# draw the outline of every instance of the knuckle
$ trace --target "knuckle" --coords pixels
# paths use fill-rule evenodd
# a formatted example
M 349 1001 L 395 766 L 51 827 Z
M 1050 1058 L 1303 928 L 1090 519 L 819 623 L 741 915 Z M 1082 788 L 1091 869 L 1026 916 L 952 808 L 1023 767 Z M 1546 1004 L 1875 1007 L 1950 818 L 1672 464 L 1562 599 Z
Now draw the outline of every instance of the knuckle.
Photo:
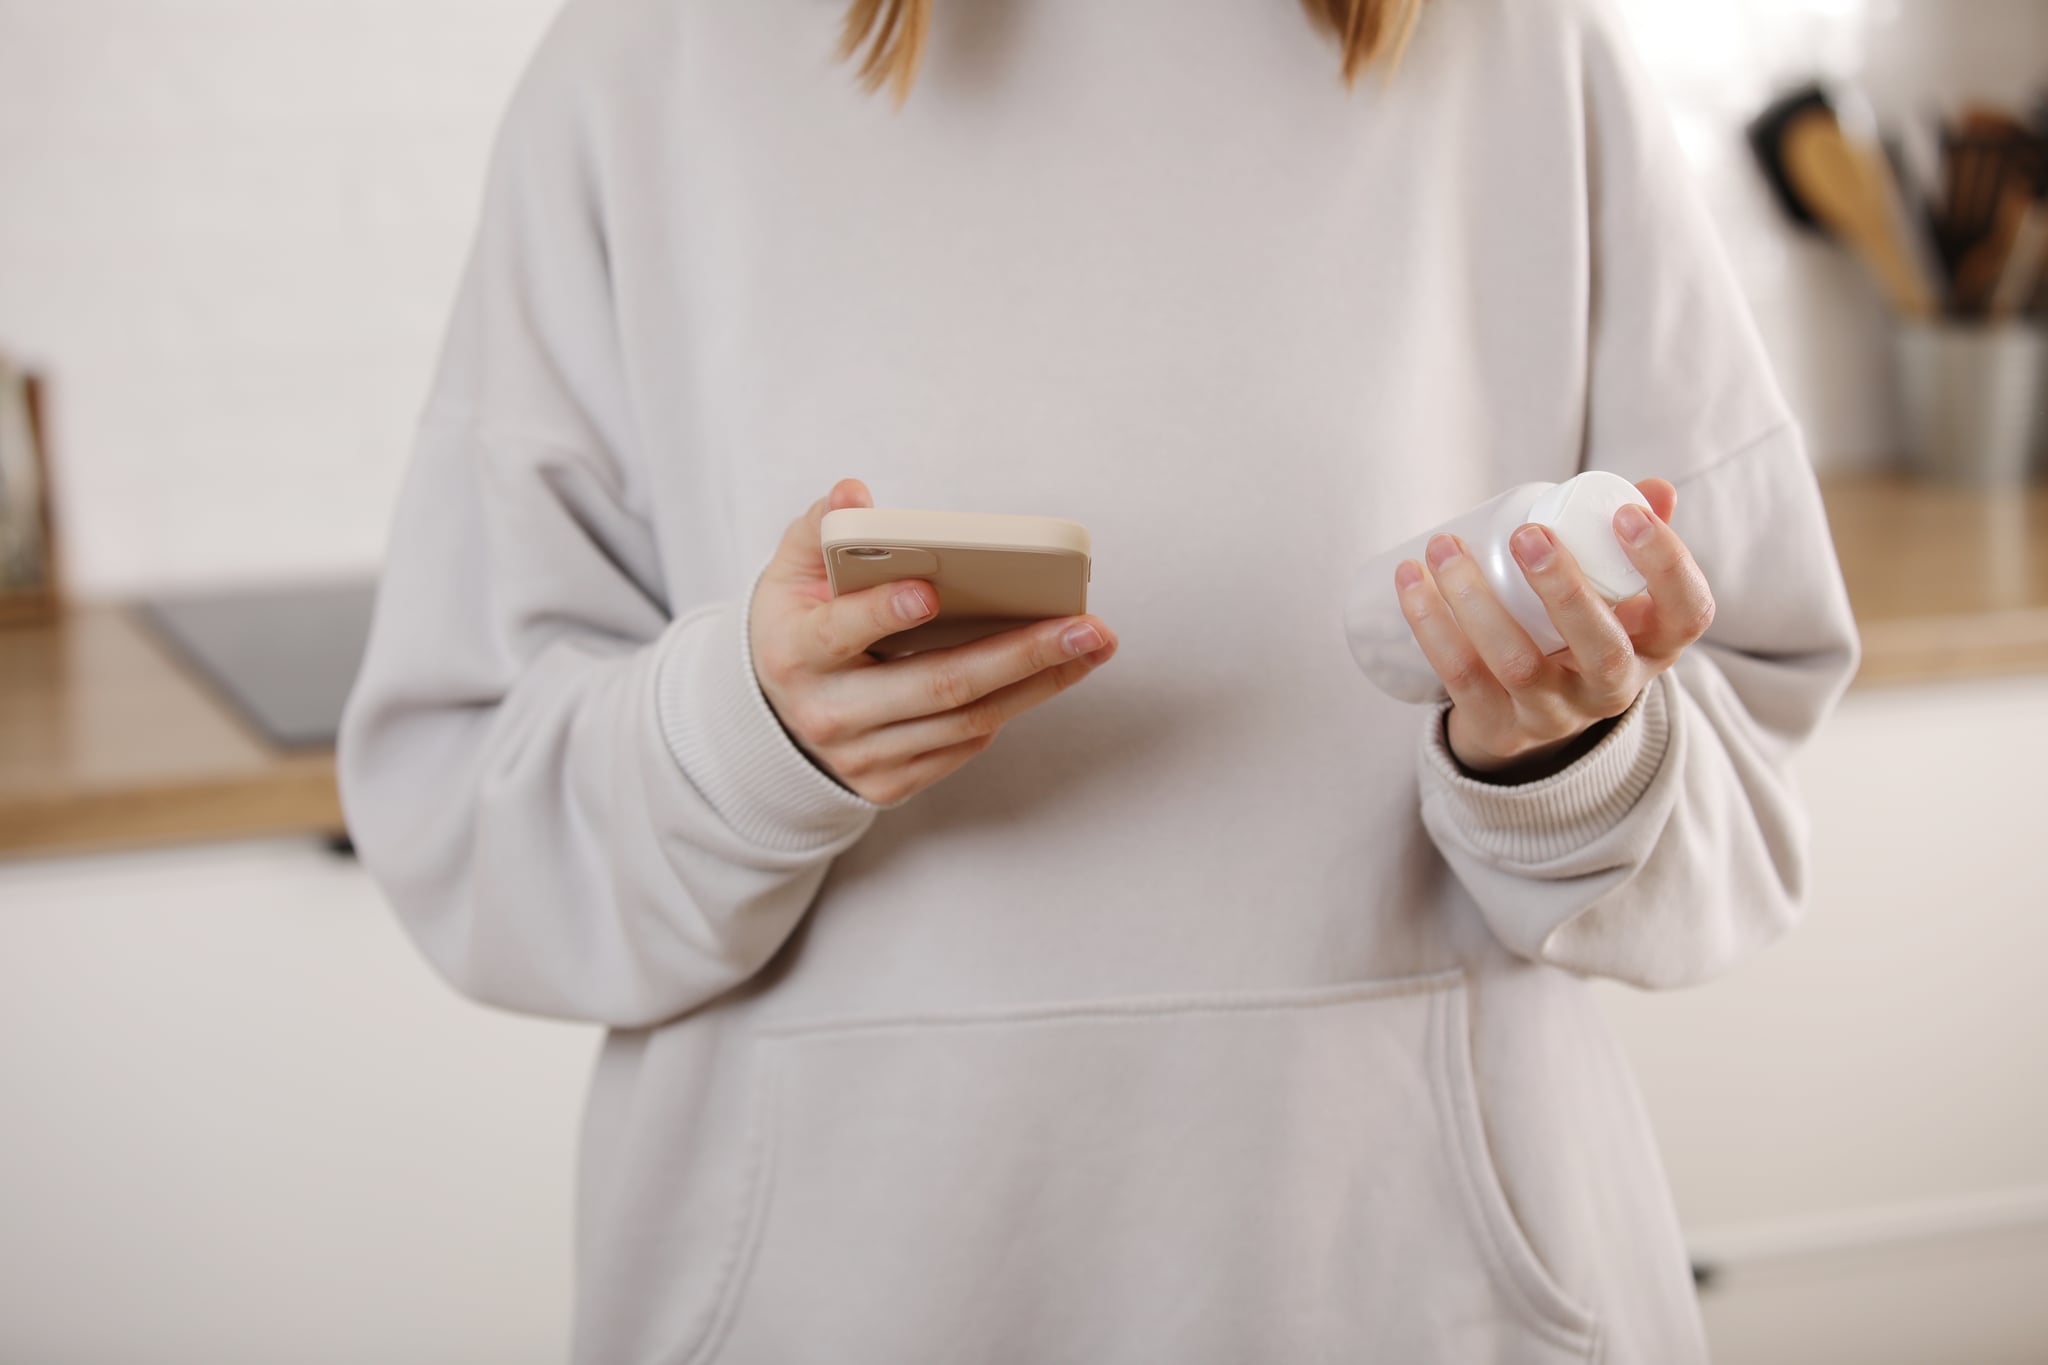
M 1586 606 L 1588 589 L 1583 579 L 1576 579 L 1554 592 L 1551 599 L 1552 603 L 1558 610 L 1569 613 L 1578 611 Z
M 762 679 L 779 687 L 787 686 L 793 679 L 796 670 L 792 658 L 775 644 L 769 642 L 756 651 L 755 662 L 756 673 Z
M 964 706 L 961 712 L 963 729 L 969 738 L 979 738 L 992 735 L 1001 728 L 1005 718 L 998 703 L 991 698 L 984 698 Z
M 1437 615 L 1435 603 L 1420 593 L 1404 595 L 1400 600 L 1400 608 L 1405 618 L 1417 629 L 1427 626 Z
M 1697 599 L 1685 619 L 1685 627 L 1688 639 L 1699 640 L 1711 627 L 1716 617 L 1716 605 L 1712 596 L 1702 585 Z
M 929 695 L 941 710 L 952 710 L 966 705 L 976 698 L 976 688 L 972 676 L 956 663 L 946 663 L 935 668 L 928 683 Z
M 791 725 L 803 738 L 815 745 L 832 745 L 844 738 L 842 718 L 831 708 L 816 701 L 800 701 L 792 708 Z
M 1479 601 L 1485 593 L 1484 586 L 1475 577 L 1459 573 L 1452 576 L 1451 581 L 1445 585 L 1448 589 L 1448 596 L 1460 603 L 1470 604 Z
M 877 768 L 878 764 L 874 755 L 866 749 L 856 749 L 835 758 L 833 765 L 841 776 L 849 778 L 866 776 Z
M 1041 672 L 1039 676 L 1049 689 L 1047 695 L 1056 695 L 1067 690 L 1092 671 L 1095 665 L 1084 657 L 1072 659 L 1061 659 Z
M 1541 676 L 1543 671 L 1541 658 L 1531 651 L 1516 647 L 1503 656 L 1495 672 L 1500 682 L 1511 689 L 1526 689 L 1532 687 Z
M 966 742 L 966 747 L 973 752 L 979 752 L 984 751 L 994 744 L 999 732 L 999 727 L 973 736 Z
M 1448 690 L 1453 692 L 1468 691 L 1480 683 L 1484 672 L 1475 655 L 1460 654 L 1447 661 L 1441 674 Z
M 880 805 L 891 805 L 909 796 L 916 789 L 909 778 L 899 775 L 878 778 L 854 789 L 870 802 Z
M 1598 656 L 1588 679 L 1604 690 L 1611 691 L 1623 687 L 1632 677 L 1636 661 L 1633 651 L 1623 643 L 1609 647 Z
M 852 651 L 848 642 L 841 637 L 834 627 L 834 615 L 830 610 L 817 612 L 812 618 L 811 629 L 812 641 L 819 657 L 834 663 L 842 662 Z

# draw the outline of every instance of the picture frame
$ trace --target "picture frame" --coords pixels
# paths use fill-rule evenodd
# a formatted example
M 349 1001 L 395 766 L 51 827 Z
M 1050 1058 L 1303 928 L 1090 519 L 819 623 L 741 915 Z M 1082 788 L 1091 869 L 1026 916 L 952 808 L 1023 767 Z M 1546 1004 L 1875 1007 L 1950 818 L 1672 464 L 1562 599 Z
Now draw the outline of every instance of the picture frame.
M 61 600 L 52 499 L 45 384 L 40 376 L 0 352 L 0 627 L 49 621 L 59 613 Z

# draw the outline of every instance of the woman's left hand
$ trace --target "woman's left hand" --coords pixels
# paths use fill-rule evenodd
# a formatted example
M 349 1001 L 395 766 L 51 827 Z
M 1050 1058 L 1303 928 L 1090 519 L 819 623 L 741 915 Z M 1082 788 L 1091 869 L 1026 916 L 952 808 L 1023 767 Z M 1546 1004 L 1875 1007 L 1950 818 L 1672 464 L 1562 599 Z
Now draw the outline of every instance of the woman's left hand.
M 1569 762 L 1575 743 L 1593 727 L 1626 711 L 1646 686 L 1709 628 L 1715 610 L 1709 586 L 1686 546 L 1668 524 L 1677 498 L 1673 485 L 1655 478 L 1637 484 L 1656 512 L 1652 517 L 1633 505 L 1621 508 L 1613 523 L 1628 556 L 1648 582 L 1647 593 L 1611 607 L 1587 582 L 1570 553 L 1543 526 L 1524 525 L 1511 538 L 1512 551 L 1568 648 L 1547 657 L 1495 597 L 1467 547 L 1453 535 L 1438 535 L 1427 546 L 1428 574 L 1413 559 L 1400 564 L 1395 577 L 1403 614 L 1453 702 L 1445 732 L 1453 755 L 1469 770 L 1501 780 L 1533 780 Z

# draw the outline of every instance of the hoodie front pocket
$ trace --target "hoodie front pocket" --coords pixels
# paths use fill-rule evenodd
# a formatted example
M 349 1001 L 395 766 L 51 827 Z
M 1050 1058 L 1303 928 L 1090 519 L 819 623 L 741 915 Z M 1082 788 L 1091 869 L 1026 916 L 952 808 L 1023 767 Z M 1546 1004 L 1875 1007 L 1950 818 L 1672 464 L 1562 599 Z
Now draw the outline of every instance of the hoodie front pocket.
M 1456 972 L 1340 987 L 786 1026 L 761 1036 L 757 1158 L 717 1307 L 688 1359 L 738 1365 L 828 1359 L 843 1365 L 908 1365 L 913 1362 L 1205 1362 L 1355 1360 L 1551 1365 L 1590 1357 L 1595 1324 L 1555 1283 L 1522 1236 L 1488 1159 L 1466 1040 L 1464 979 Z

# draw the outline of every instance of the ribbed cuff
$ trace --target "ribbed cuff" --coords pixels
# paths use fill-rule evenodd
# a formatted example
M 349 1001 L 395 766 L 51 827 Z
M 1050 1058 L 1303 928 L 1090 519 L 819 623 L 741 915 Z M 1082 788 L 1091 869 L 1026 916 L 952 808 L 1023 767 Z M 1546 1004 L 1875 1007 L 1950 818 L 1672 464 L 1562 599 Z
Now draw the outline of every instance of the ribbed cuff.
M 748 630 L 753 589 L 751 584 L 737 613 L 725 604 L 673 628 L 657 670 L 655 685 L 662 732 L 684 775 L 737 833 L 752 844 L 783 851 L 804 851 L 833 843 L 859 830 L 883 808 L 832 779 L 805 755 L 783 727 L 761 689 L 753 667 Z
M 1473 849 L 1501 864 L 1537 865 L 1565 856 L 1593 842 L 1621 822 L 1649 786 L 1663 762 L 1669 737 L 1669 676 L 1655 678 L 1594 748 L 1560 772 L 1533 783 L 1505 786 L 1478 781 L 1463 772 L 1448 745 L 1445 724 L 1449 703 L 1433 708 L 1421 739 L 1422 800 L 1438 802 Z

